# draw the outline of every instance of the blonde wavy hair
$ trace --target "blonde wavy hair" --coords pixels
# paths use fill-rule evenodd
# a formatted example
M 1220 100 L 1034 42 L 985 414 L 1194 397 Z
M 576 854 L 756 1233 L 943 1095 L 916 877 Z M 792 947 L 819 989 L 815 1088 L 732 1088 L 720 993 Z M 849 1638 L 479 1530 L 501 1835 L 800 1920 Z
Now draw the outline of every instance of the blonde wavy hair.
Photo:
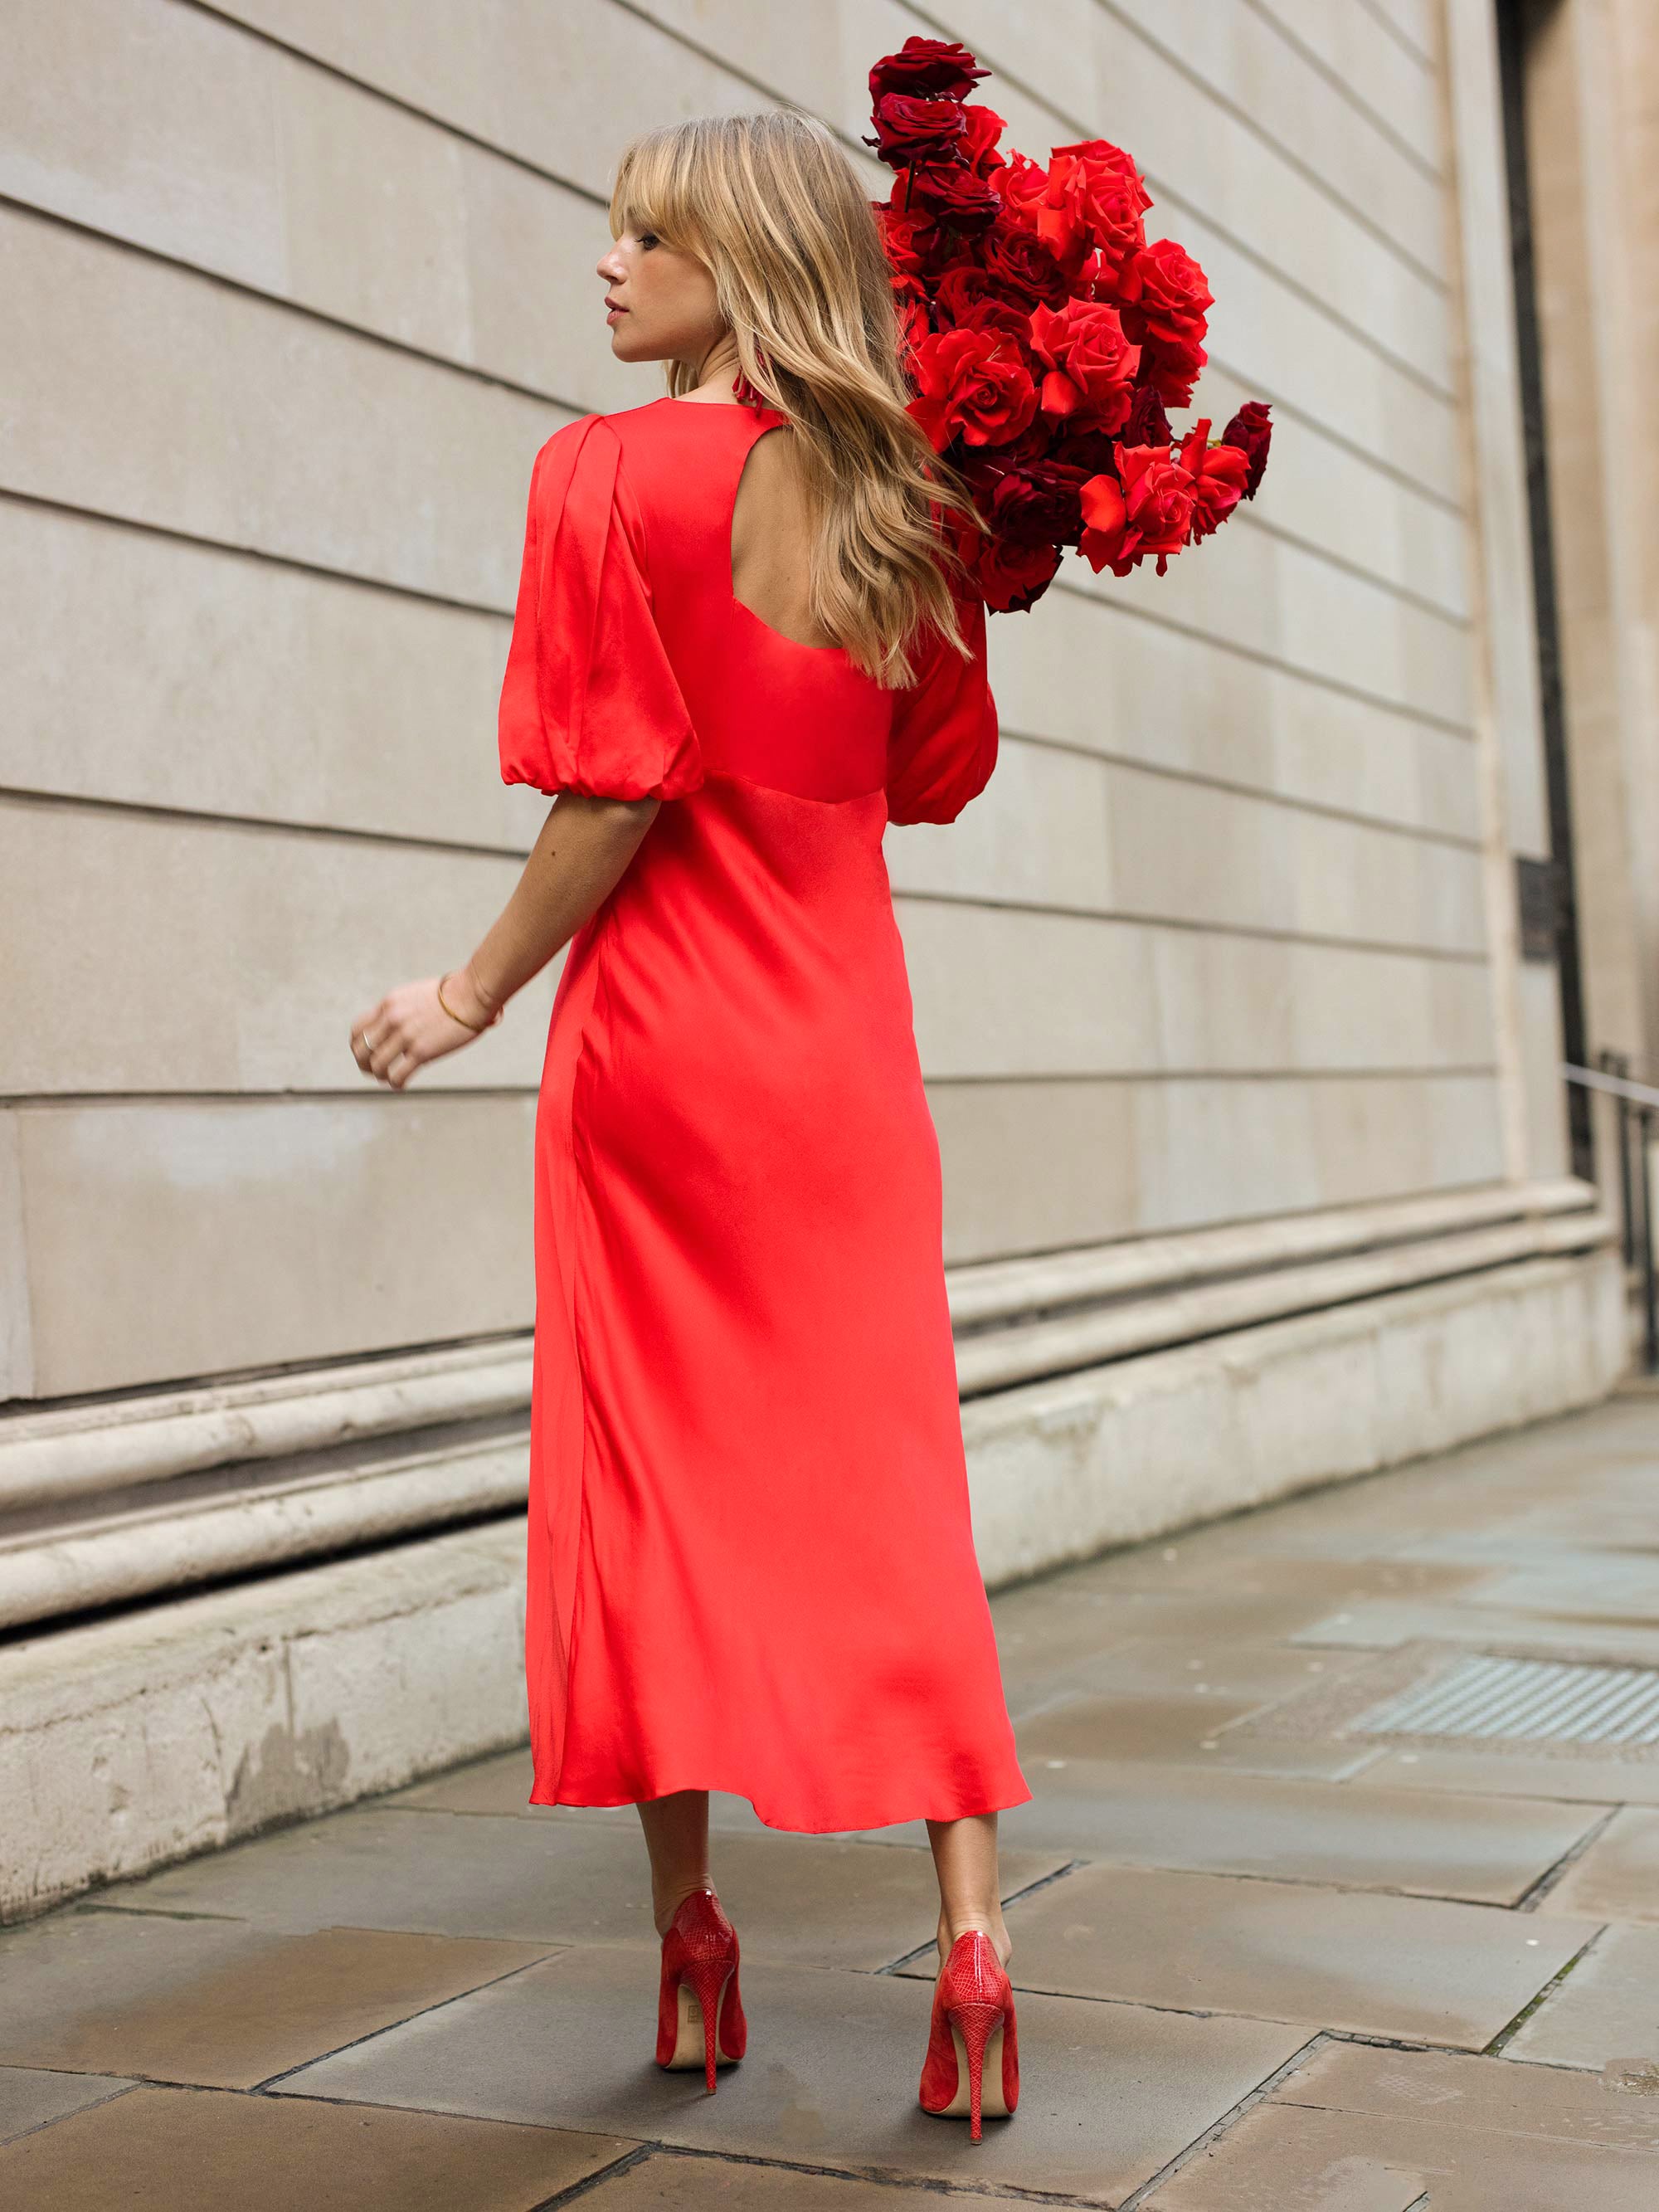
M 931 631 L 967 657 L 950 582 L 966 572 L 939 527 L 939 510 L 950 507 L 981 529 L 968 489 L 910 417 L 890 265 L 865 183 L 830 130 L 811 114 L 787 107 L 764 112 L 699 118 L 655 129 L 629 143 L 619 161 L 609 210 L 612 234 L 649 232 L 701 260 L 713 275 L 719 313 L 732 331 L 744 375 L 793 424 L 805 495 L 815 525 L 809 590 L 814 621 L 866 673 L 885 687 L 911 684 L 919 672 L 913 653 Z M 669 396 L 678 397 L 698 380 L 691 363 L 669 364 Z

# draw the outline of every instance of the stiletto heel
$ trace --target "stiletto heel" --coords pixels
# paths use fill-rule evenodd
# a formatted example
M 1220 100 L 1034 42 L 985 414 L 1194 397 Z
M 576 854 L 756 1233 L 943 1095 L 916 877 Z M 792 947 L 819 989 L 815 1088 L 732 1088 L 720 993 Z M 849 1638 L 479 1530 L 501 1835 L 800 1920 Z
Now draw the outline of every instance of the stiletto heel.
M 981 2116 L 1006 2117 L 1012 2114 L 1018 2099 L 1017 2023 L 1011 1983 L 990 1940 L 981 1929 L 968 1929 L 955 1940 L 935 1986 L 927 2050 L 917 2099 L 922 2108 L 939 2117 L 969 2117 L 971 2142 L 981 2141 Z
M 711 1891 L 696 1891 L 682 1900 L 662 1940 L 656 2063 L 668 2070 L 704 2066 L 708 2094 L 715 2093 L 717 2063 L 738 2061 L 746 2050 L 746 2021 L 742 2008 L 738 1977 L 739 1950 L 736 1932 Z

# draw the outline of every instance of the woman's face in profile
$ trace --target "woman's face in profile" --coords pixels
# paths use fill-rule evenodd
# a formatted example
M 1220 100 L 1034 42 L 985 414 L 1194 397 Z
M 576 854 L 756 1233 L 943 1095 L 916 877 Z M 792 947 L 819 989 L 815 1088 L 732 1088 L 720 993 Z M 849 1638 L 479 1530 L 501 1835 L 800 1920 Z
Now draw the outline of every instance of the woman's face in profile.
M 605 283 L 606 311 L 614 358 L 630 362 L 678 358 L 698 362 L 722 331 L 713 277 L 706 265 L 688 252 L 671 246 L 650 231 L 624 231 L 595 266 Z

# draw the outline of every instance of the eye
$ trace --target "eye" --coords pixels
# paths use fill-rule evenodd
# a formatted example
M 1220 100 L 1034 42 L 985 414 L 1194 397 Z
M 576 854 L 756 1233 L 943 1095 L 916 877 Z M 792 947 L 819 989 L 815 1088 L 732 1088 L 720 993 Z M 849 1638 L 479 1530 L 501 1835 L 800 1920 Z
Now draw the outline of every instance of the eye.
M 638 233 L 639 241 L 642 248 L 647 248 L 660 242 L 658 234 L 648 231 Z

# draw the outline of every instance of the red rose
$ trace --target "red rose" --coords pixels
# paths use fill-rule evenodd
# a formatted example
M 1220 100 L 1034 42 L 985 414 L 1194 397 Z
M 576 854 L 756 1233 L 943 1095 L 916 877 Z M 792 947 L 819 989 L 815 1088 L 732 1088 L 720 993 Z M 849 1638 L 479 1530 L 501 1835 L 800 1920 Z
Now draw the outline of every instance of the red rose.
M 1121 428 L 1128 415 L 1135 375 L 1139 364 L 1139 349 L 1127 342 L 1116 310 L 1096 302 L 1072 301 L 1058 312 L 1039 306 L 1030 317 L 1032 349 L 1049 370 L 1042 383 L 1041 403 L 1044 414 L 1112 432 Z
M 1249 465 L 1243 497 L 1253 500 L 1266 470 L 1272 435 L 1270 409 L 1266 404 L 1251 401 L 1245 404 L 1228 423 L 1223 434 L 1223 442 L 1244 452 Z
M 998 444 L 1024 428 L 1036 411 L 1036 396 L 1024 358 L 1015 343 L 1000 331 L 968 329 L 931 334 L 916 348 L 913 365 L 920 389 L 909 409 L 939 453 L 959 434 L 969 446 Z
M 869 88 L 872 104 L 887 93 L 901 93 L 913 96 L 962 99 L 975 82 L 991 73 L 977 64 L 975 56 L 962 44 L 927 39 L 911 35 L 898 52 L 882 58 L 870 71 Z
M 873 209 L 881 228 L 884 246 L 892 268 L 901 275 L 917 276 L 925 270 L 939 240 L 934 223 L 919 211 L 912 213 L 887 203 L 874 203 Z
M 1135 164 L 1128 154 L 1101 139 L 1054 148 L 1050 158 L 1048 192 L 1045 198 L 1051 221 L 1082 238 L 1089 248 L 1091 280 L 1097 284 L 1109 283 L 1145 244 L 1144 212 L 1152 204 Z
M 1012 150 L 997 176 L 997 185 L 1009 220 L 1036 234 L 1038 206 L 1048 184 L 1048 170 L 1017 150 Z
M 1157 557 L 1158 574 L 1165 574 L 1169 557 L 1179 552 L 1187 541 L 1194 510 L 1195 485 L 1179 457 L 1168 447 L 1133 447 L 1118 445 L 1119 480 L 1105 475 L 1091 478 L 1081 489 L 1084 524 L 1079 549 L 1097 573 L 1108 564 L 1119 577 L 1127 576 L 1144 558 Z
M 1126 267 L 1120 291 L 1121 303 L 1135 308 L 1149 332 L 1168 345 L 1201 345 L 1207 329 L 1206 310 L 1213 302 L 1201 267 L 1174 241 L 1164 239 L 1141 249 Z
M 1194 494 L 1190 537 L 1194 543 L 1212 533 L 1230 515 L 1243 495 L 1249 468 L 1249 458 L 1242 449 L 1224 442 L 1209 445 L 1210 421 L 1205 420 L 1196 423 L 1180 446 L 1180 461 L 1194 482 Z
M 1029 336 L 1029 313 L 994 288 L 986 270 L 975 260 L 964 259 L 950 265 L 933 287 L 933 299 L 945 325 L 956 327 L 1000 328 L 1025 343 Z
M 969 166 L 982 177 L 990 178 L 1006 165 L 1006 157 L 1002 154 L 999 143 L 1002 131 L 1006 128 L 1006 119 L 984 105 L 970 104 L 964 106 L 965 128 L 961 151 Z
M 877 136 L 861 142 L 876 149 L 878 159 L 897 169 L 912 163 L 953 161 L 957 160 L 966 124 L 965 110 L 958 100 L 890 93 L 877 101 L 872 113 Z
M 1066 277 L 1048 249 L 1036 234 L 1016 223 L 999 220 L 975 241 L 976 255 L 992 287 L 1027 309 L 1037 306 L 1060 307 L 1069 295 Z
M 1042 596 L 1059 568 L 1061 554 L 1058 545 L 1024 544 L 994 539 L 985 542 L 971 567 L 975 580 L 988 609 L 994 611 L 1024 611 Z
M 1201 268 L 1175 242 L 1164 240 L 1145 248 L 1126 264 L 1118 282 L 1118 296 L 1123 308 L 1125 327 L 1143 344 L 1146 377 L 1167 404 L 1182 408 L 1191 404 L 1193 386 L 1207 358 L 1203 342 L 1207 328 L 1206 310 L 1213 303 Z
M 976 233 L 990 227 L 1000 211 L 1000 199 L 995 187 L 963 164 L 948 166 L 913 167 L 902 172 L 902 184 L 895 187 L 895 202 L 902 211 L 915 211 L 933 222 L 948 224 L 961 231 Z

